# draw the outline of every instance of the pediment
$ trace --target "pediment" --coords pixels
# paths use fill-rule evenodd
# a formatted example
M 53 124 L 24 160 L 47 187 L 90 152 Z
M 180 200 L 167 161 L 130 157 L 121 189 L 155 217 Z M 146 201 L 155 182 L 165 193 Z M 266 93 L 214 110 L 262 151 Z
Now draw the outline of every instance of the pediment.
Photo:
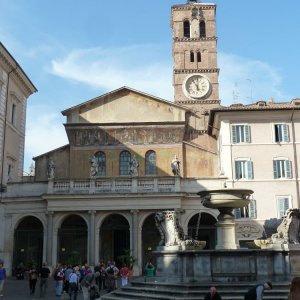
M 70 108 L 62 112 L 63 115 L 67 117 L 67 124 L 95 123 L 100 124 L 108 123 L 115 124 L 130 123 L 153 122 L 181 122 L 185 121 L 185 114 L 188 109 L 184 107 L 154 96 L 143 93 L 127 87 L 124 87 L 119 89 L 95 98 L 76 106 Z

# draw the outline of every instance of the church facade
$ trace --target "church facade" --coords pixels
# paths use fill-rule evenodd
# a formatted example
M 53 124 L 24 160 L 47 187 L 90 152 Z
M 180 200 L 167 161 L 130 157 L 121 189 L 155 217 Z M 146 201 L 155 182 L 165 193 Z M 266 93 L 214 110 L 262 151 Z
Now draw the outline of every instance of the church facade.
M 230 187 L 241 187 L 252 188 L 253 181 L 241 180 L 233 175 L 230 150 L 234 142 L 219 137 L 230 137 L 231 123 L 242 121 L 236 117 L 242 113 L 231 108 L 222 108 L 219 96 L 215 18 L 216 14 L 216 5 L 187 0 L 187 4 L 172 6 L 173 51 L 174 67 L 173 71 L 174 103 L 127 87 L 123 87 L 64 110 L 62 114 L 66 117 L 65 128 L 69 143 L 59 148 L 35 157 L 35 173 L 34 182 L 10 182 L 1 201 L 3 213 L 3 236 L 0 240 L 0 248 L 11 272 L 20 262 L 27 264 L 34 262 L 39 265 L 44 261 L 53 266 L 58 263 L 87 263 L 94 266 L 98 261 L 118 260 L 128 250 L 135 259 L 134 270 L 136 275 L 142 274 L 143 266 L 161 239 L 155 224 L 154 216 L 157 211 L 176 210 L 180 213 L 180 220 L 185 234 L 197 239 L 206 241 L 206 249 L 214 249 L 216 242 L 216 226 L 218 211 L 203 207 L 197 193 L 202 190 Z M 273 214 L 249 214 L 257 202 L 264 201 L 264 193 L 256 199 L 256 190 L 246 214 L 236 211 L 237 216 L 244 219 L 238 220 L 239 240 L 249 240 L 261 237 L 263 233 L 262 225 L 265 218 L 278 217 Z M 250 121 L 256 110 L 245 109 Z M 237 155 L 237 159 L 247 157 L 245 147 L 244 153 Z M 294 187 L 299 181 L 293 180 Z M 297 105 L 291 111 L 297 111 Z

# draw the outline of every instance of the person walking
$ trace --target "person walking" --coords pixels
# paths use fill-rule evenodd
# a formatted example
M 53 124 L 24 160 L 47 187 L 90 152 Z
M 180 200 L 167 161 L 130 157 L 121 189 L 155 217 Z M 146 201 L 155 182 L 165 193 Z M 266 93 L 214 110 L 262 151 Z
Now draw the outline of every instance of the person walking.
M 212 286 L 211 288 L 210 286 L 210 292 L 209 292 L 205 295 L 204 300 L 222 300 L 222 299 L 220 295 L 217 291 L 216 287 Z
M 290 287 L 289 295 L 288 296 L 288 300 L 299 300 L 300 298 L 300 277 L 294 277 L 292 280 Z
M 61 266 L 58 266 L 58 267 L 55 272 L 54 276 L 55 282 L 55 292 L 56 296 L 60 297 L 62 294 L 63 290 L 64 278 L 64 274 L 63 270 Z
M 264 292 L 265 290 L 269 290 L 273 287 L 271 282 L 268 281 L 262 284 L 259 284 L 249 289 L 247 293 L 245 294 L 244 299 L 247 300 L 262 300 L 263 298 Z
M 6 279 L 6 268 L 5 270 L 4 265 L 1 261 L 0 266 L 0 297 L 4 297 L 3 296 L 2 292 L 4 287 L 4 283 Z
M 38 273 L 36 267 L 33 265 L 30 269 L 28 273 L 29 281 L 29 283 L 30 295 L 34 295 L 35 293 L 35 289 L 37 281 L 38 275 Z
M 75 300 L 77 299 L 77 295 L 79 286 L 79 272 L 78 274 L 79 267 L 77 266 L 75 267 L 74 267 L 72 272 L 69 276 L 69 281 L 68 279 L 69 285 L 69 292 L 70 300 Z
M 50 270 L 47 266 L 47 264 L 45 261 L 42 265 L 41 271 L 40 271 L 39 275 L 40 279 L 39 290 L 40 291 L 39 296 L 41 298 L 45 298 L 46 294 L 46 292 L 48 285 L 48 279 L 50 274 Z

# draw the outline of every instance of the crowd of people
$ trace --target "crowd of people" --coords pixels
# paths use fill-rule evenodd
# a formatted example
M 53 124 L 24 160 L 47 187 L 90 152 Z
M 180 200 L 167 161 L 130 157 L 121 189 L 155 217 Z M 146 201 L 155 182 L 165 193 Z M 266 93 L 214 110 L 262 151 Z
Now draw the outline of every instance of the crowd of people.
M 31 266 L 27 273 L 30 295 L 34 295 L 36 290 L 36 286 L 39 278 L 39 298 L 45 298 L 48 285 L 48 279 L 52 276 L 55 281 L 55 294 L 58 298 L 65 293 L 69 295 L 70 300 L 76 300 L 79 290 L 82 294 L 84 300 L 93 300 L 100 299 L 100 291 L 111 292 L 117 288 L 117 278 L 121 277 L 121 285 L 124 286 L 128 284 L 128 279 L 130 275 L 130 269 L 126 264 L 122 264 L 122 268 L 118 269 L 113 260 L 105 264 L 102 260 L 94 268 L 90 267 L 86 264 L 73 266 L 57 265 L 54 269 L 52 273 L 46 263 L 43 263 L 42 268 L 38 271 L 35 265 Z M 244 296 L 244 300 L 262 300 L 264 295 L 264 291 L 272 289 L 272 284 L 269 280 L 250 288 Z M 300 300 L 300 277 L 294 277 L 292 280 L 288 297 L 289 300 Z M 204 296 L 204 300 L 222 300 L 221 296 L 215 287 L 211 285 L 209 292 Z M 2 297 L 3 288 L 6 277 L 6 270 L 2 261 L 0 261 L 0 297 Z M 155 273 L 155 267 L 151 262 L 147 262 L 144 270 L 147 277 L 153 277 Z M 16 279 L 20 279 L 18 275 Z
M 118 269 L 114 261 L 110 261 L 106 264 L 102 261 L 97 264 L 94 268 L 90 267 L 86 264 L 81 266 L 80 265 L 74 266 L 66 266 L 58 265 L 53 272 L 53 276 L 55 281 L 55 293 L 59 298 L 64 293 L 68 293 L 71 300 L 76 300 L 78 292 L 82 292 L 83 298 L 85 300 L 92 300 L 100 298 L 100 292 L 103 291 L 110 292 L 117 288 L 117 280 L 120 276 L 122 286 L 128 284 L 129 268 L 124 264 L 121 269 Z

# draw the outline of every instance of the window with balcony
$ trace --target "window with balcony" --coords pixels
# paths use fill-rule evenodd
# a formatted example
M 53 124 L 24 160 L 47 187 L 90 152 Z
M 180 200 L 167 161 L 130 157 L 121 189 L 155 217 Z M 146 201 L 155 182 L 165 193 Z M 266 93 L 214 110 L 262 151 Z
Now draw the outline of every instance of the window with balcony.
M 250 126 L 248 125 L 232 125 L 232 142 L 233 144 L 244 143 L 250 143 Z
M 291 200 L 290 196 L 278 196 L 277 198 L 278 216 L 279 218 L 283 218 L 285 214 L 286 211 L 290 208 L 291 208 Z
M 275 142 L 289 142 L 289 128 L 287 124 L 275 124 L 274 126 Z
M 247 159 L 248 160 L 236 160 L 235 163 L 235 178 L 236 180 L 245 179 L 253 179 L 253 165 L 252 161 Z
M 276 159 L 274 160 L 273 161 L 273 165 L 274 179 L 287 179 L 292 178 L 292 172 L 291 161 L 287 159 Z
M 156 157 L 156 153 L 153 151 L 151 150 L 147 152 L 145 158 L 145 171 L 146 175 L 157 175 Z
M 95 152 L 95 156 L 97 163 L 98 168 L 97 175 L 98 176 L 105 176 L 106 174 L 106 156 L 104 152 L 100 151 L 96 153 Z
M 119 162 L 119 174 L 124 176 L 128 176 L 130 175 L 130 171 L 131 153 L 128 151 L 123 151 L 120 153 Z
M 248 206 L 242 208 L 238 208 L 234 209 L 234 212 L 235 218 L 239 219 L 240 218 L 248 218 L 255 219 L 257 218 L 256 205 L 256 200 L 252 199 L 251 199 L 248 205 Z

